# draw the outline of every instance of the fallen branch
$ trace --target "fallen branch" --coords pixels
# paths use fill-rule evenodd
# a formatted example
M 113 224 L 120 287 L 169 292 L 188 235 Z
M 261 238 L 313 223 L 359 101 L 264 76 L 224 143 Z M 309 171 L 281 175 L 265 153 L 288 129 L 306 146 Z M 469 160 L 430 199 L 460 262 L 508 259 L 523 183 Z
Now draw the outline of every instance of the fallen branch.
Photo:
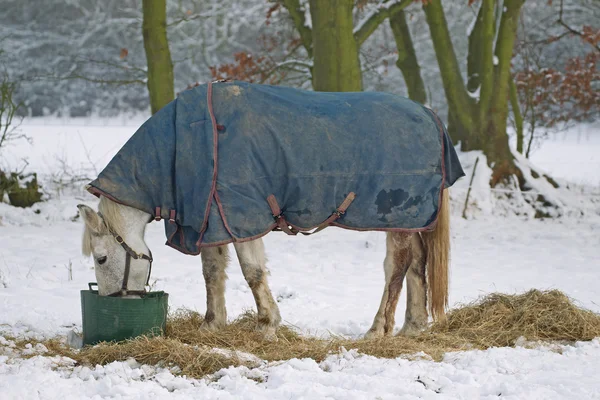
M 468 205 L 468 201 L 470 196 L 472 185 L 474 178 L 477 166 L 479 161 L 479 157 L 477 157 L 475 162 L 474 165 L 472 174 L 469 185 L 462 215 L 463 218 L 466 219 L 466 213 Z

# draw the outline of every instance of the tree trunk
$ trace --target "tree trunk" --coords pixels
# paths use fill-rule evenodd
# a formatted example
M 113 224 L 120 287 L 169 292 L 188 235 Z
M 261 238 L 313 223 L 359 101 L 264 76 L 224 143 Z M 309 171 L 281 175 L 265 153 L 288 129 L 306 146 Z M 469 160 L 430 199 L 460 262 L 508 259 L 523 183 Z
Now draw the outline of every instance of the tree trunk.
M 392 30 L 398 51 L 398 59 L 396 62 L 397 67 L 401 70 L 408 90 L 409 98 L 423 104 L 427 103 L 427 96 L 424 83 L 421 74 L 412 39 L 406 20 L 405 11 L 401 10 L 390 15 L 389 20 L 390 26 Z
M 494 6 L 495 0 L 482 0 L 481 10 L 482 26 L 480 39 L 482 43 L 480 57 L 481 57 L 480 66 L 480 83 L 479 112 L 477 120 L 482 131 L 485 127 L 485 120 L 489 114 L 489 110 L 492 98 L 492 92 L 494 89 L 494 56 L 493 51 L 495 32 Z
M 494 163 L 494 175 L 492 181 L 494 185 L 500 181 L 508 179 L 510 175 L 515 174 L 520 175 L 520 171 L 514 166 L 513 157 L 509 145 L 509 140 L 507 132 L 508 106 L 510 96 L 511 66 L 514 44 L 517 32 L 520 13 L 524 0 L 505 0 L 504 5 L 505 9 L 501 20 L 496 43 L 495 55 L 499 61 L 495 69 L 494 90 L 494 96 L 490 104 L 490 118 L 486 132 L 488 136 L 484 150 L 490 163 Z
M 448 109 L 448 131 L 450 136 L 455 145 L 460 142 L 461 146 L 461 150 L 466 151 L 474 149 L 480 149 L 479 145 L 478 136 L 471 134 L 471 132 L 468 128 L 461 124 L 461 122 L 457 117 L 455 113 L 454 108 L 449 106 Z
M 166 0 L 143 0 L 142 4 L 143 10 L 143 21 L 142 28 L 148 71 L 147 82 L 150 98 L 151 110 L 153 114 L 162 108 L 174 98 L 174 86 L 173 69 L 166 31 Z
M 313 71 L 313 90 L 318 91 L 333 91 L 342 92 L 362 90 L 362 76 L 359 57 L 358 46 L 353 33 L 353 14 L 354 0 L 310 0 L 310 11 L 312 19 L 312 43 L 314 64 Z
M 481 69 L 482 51 L 481 47 L 483 43 L 481 39 L 483 24 L 483 7 L 480 6 L 475 22 L 468 37 L 467 73 L 467 90 L 471 93 L 475 93 L 481 85 L 481 75 L 480 77 Z
M 501 2 L 493 0 L 481 0 L 481 5 L 473 31 L 469 37 L 468 76 L 468 88 L 464 86 L 448 30 L 440 0 L 429 0 L 423 8 L 426 15 L 444 87 L 448 108 L 448 128 L 453 138 L 461 141 L 461 149 L 466 150 L 483 150 L 493 171 L 490 183 L 491 188 L 500 183 L 513 184 L 512 180 L 515 176 L 521 190 L 525 191 L 528 186 L 527 178 L 517 166 L 509 145 L 507 127 L 509 100 L 513 105 L 519 145 L 518 151 L 522 151 L 523 133 L 523 119 L 519 109 L 515 83 L 511 76 L 511 63 L 521 9 L 525 0 L 505 0 Z M 559 213 L 560 207 L 541 195 L 531 195 L 522 197 L 536 209 L 536 217 L 549 216 L 548 207 L 555 206 Z M 479 102 L 475 102 L 469 95 L 477 92 L 479 88 Z M 552 178 L 543 176 L 554 188 L 559 187 Z M 536 179 L 543 175 L 532 169 L 530 174 Z M 498 15 L 501 21 L 495 34 Z M 498 2 L 503 4 L 498 9 Z
M 432 0 L 422 7 L 425 13 L 441 75 L 445 93 L 448 103 L 449 111 L 453 116 L 455 123 L 453 128 L 457 137 L 468 139 L 462 141 L 461 148 L 466 151 L 479 148 L 480 141 L 474 118 L 474 102 L 469 96 L 463 80 L 450 36 L 442 5 L 440 0 Z

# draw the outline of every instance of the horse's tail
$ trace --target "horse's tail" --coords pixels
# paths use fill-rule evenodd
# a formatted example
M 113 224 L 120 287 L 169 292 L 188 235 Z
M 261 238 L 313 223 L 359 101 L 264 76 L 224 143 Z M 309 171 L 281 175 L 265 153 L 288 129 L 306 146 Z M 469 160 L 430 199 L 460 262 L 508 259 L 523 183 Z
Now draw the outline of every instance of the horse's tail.
M 427 260 L 429 312 L 435 321 L 443 321 L 445 318 L 445 312 L 448 302 L 448 279 L 450 248 L 450 217 L 448 189 L 444 189 L 442 194 L 441 205 L 435 229 L 430 232 L 423 232 L 422 236 L 426 252 Z

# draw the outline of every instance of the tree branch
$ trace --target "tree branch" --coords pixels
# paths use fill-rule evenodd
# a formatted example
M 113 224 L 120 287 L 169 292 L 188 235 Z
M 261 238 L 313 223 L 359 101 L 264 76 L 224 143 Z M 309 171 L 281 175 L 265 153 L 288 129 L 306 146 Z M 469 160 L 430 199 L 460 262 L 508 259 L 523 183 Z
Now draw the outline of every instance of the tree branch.
M 468 132 L 473 132 L 475 127 L 472 112 L 473 103 L 466 89 L 451 39 L 441 0 L 430 0 L 423 8 L 425 13 L 441 75 L 444 88 L 449 107 L 455 118 Z
M 202 19 L 206 19 L 210 18 L 215 17 L 219 14 L 211 13 L 197 13 L 199 14 L 187 15 L 186 15 L 180 18 L 167 23 L 167 28 L 178 25 L 184 22 L 195 21 L 193 20 Z
M 597 45 L 586 39 L 585 33 L 577 30 L 568 25 L 563 19 L 563 0 L 561 0 L 559 14 L 559 18 L 557 23 L 563 27 L 568 30 L 557 38 L 561 38 L 569 34 L 569 33 L 580 37 L 587 43 L 593 47 L 598 51 L 600 51 L 600 46 Z
M 303 74 L 308 72 L 308 79 L 310 80 L 311 76 L 311 72 L 313 65 L 312 61 L 306 61 L 295 59 L 289 59 L 289 57 L 293 56 L 296 51 L 302 44 L 299 44 L 294 47 L 281 62 L 275 62 L 269 55 L 269 59 L 275 64 L 270 70 L 266 72 L 260 83 L 264 83 L 275 73 L 282 69 L 287 68 L 295 72 Z M 305 70 L 298 70 L 293 67 L 297 65 L 306 68 Z
M 311 28 L 306 25 L 305 10 L 301 5 L 299 0 L 280 0 L 283 5 L 287 9 L 300 36 L 301 41 L 309 57 L 312 58 L 312 32 Z
M 146 76 L 148 72 L 146 68 L 130 65 L 126 63 L 118 63 L 110 61 L 104 60 L 98 60 L 90 58 L 76 57 L 75 59 L 77 66 L 81 63 L 86 63 L 93 64 L 102 65 L 115 68 L 121 70 L 125 70 L 129 72 L 136 72 Z
M 523 155 L 523 144 L 524 140 L 523 127 L 523 116 L 521 113 L 518 97 L 517 89 L 515 81 L 511 78 L 509 83 L 510 87 L 510 100 L 511 106 L 513 113 L 517 138 L 517 151 Z
M 0 151 L 8 142 L 28 137 L 24 134 L 20 134 L 15 131 L 17 126 L 13 122 L 15 117 L 18 117 L 17 113 L 23 102 L 15 103 L 14 95 L 17 89 L 17 83 L 9 81 L 8 75 L 4 74 L 0 83 Z
M 354 36 L 359 47 L 360 47 L 377 28 L 382 22 L 395 12 L 401 11 L 413 2 L 413 0 L 394 0 L 390 1 L 384 0 L 378 5 L 377 9 L 367 15 L 363 21 L 359 22 L 354 31 Z
M 479 105 L 479 119 L 481 125 L 485 119 L 485 116 L 489 111 L 492 95 L 494 88 L 494 56 L 493 52 L 495 32 L 494 6 L 495 0 L 482 0 L 481 11 L 482 20 L 481 51 L 480 55 L 481 59 L 480 64 L 481 67 L 480 72 L 481 87 Z
M 38 75 L 35 79 L 73 80 L 81 80 L 93 83 L 98 83 L 102 84 L 115 85 L 119 86 L 133 84 L 147 84 L 147 72 L 144 68 L 129 65 L 122 63 L 118 63 L 102 60 L 89 59 L 78 57 L 75 65 L 68 74 L 61 76 L 57 76 L 52 74 L 44 75 Z M 81 71 L 80 64 L 93 64 L 111 67 L 122 71 L 124 70 L 132 74 L 128 74 L 122 79 L 116 78 L 107 79 L 103 78 L 87 76 L 79 71 Z M 110 74 L 115 75 L 112 71 Z
M 110 79 L 92 78 L 81 75 L 76 74 L 72 74 L 64 77 L 55 78 L 61 80 L 83 80 L 88 82 L 113 85 L 122 86 L 120 85 L 139 84 L 143 84 L 143 85 L 147 84 L 147 81 L 142 79 Z
M 402 9 L 394 12 L 390 13 L 389 22 L 395 40 L 398 53 L 398 58 L 396 62 L 397 67 L 401 70 L 408 92 L 409 98 L 423 104 L 427 103 L 427 96 L 424 83 L 421 75 L 420 68 L 417 58 L 410 31 L 407 24 L 405 12 Z

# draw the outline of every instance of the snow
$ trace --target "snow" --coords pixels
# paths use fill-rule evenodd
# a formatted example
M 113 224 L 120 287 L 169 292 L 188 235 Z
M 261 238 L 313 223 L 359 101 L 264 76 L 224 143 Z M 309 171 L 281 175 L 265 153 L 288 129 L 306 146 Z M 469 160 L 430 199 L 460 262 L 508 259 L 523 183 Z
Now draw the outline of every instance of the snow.
M 593 124 L 583 124 L 572 128 L 567 131 L 549 134 L 548 138 L 543 141 L 543 151 L 532 151 L 531 159 L 534 164 L 545 170 L 553 176 L 558 176 L 574 183 L 589 185 L 600 189 L 600 123 Z
M 305 61 L 297 59 L 290 59 L 288 60 L 287 60 L 277 64 L 277 67 L 282 68 L 280 67 L 287 66 L 297 66 L 304 67 L 307 71 L 314 66 L 313 62 L 311 61 Z
M 478 102 L 480 98 L 481 86 L 481 85 L 477 87 L 477 88 L 474 92 L 470 92 L 470 91 L 467 92 L 470 97 L 474 99 Z
M 76 219 L 78 202 L 95 206 L 97 199 L 81 190 L 60 190 L 50 183 L 45 186 L 51 199 L 31 209 L 16 209 L 0 202 L 0 388 L 2 399 L 54 398 L 75 399 L 215 398 L 226 399 L 255 398 L 284 399 L 317 398 L 363 399 L 368 398 L 466 398 L 563 399 L 600 398 L 600 383 L 593 374 L 600 366 L 600 341 L 562 345 L 522 346 L 445 354 L 443 362 L 434 362 L 425 357 L 382 359 L 360 354 L 349 348 L 318 363 L 308 358 L 261 364 L 258 368 L 227 368 L 206 379 L 196 380 L 174 375 L 173 371 L 129 361 L 91 367 L 77 366 L 69 358 L 45 356 L 46 349 L 37 345 L 20 351 L 8 337 L 41 338 L 67 334 L 72 328 L 81 329 L 80 291 L 94 280 L 93 263 L 80 255 L 81 221 Z M 569 132 L 549 138 L 532 156 L 533 164 L 558 179 L 585 185 L 585 194 L 556 192 L 566 210 L 583 209 L 585 218 L 572 213 L 555 220 L 535 220 L 508 212 L 526 205 L 502 200 L 487 186 L 491 173 L 483 154 L 475 152 L 459 154 L 467 175 L 452 188 L 452 265 L 450 287 L 451 306 L 466 302 L 493 291 L 516 293 L 531 289 L 559 289 L 578 301 L 580 305 L 600 312 L 595 283 L 599 278 L 600 215 L 600 136 L 596 125 L 581 125 Z M 323 336 L 334 334 L 357 338 L 368 330 L 378 306 L 383 287 L 384 233 L 372 232 L 359 233 L 330 228 L 312 237 L 292 237 L 275 232 L 265 237 L 271 288 L 285 322 L 308 334 Z M 60 176 L 61 158 L 74 170 L 91 175 L 108 161 L 142 121 L 118 121 L 102 125 L 100 121 L 63 121 L 27 120 L 22 129 L 34 138 L 33 146 L 24 143 L 9 149 L 7 164 L 15 165 L 26 155 L 31 168 L 40 172 L 41 178 Z M 169 292 L 171 308 L 186 307 L 204 313 L 205 292 L 199 257 L 185 256 L 165 246 L 163 224 L 151 223 L 146 236 L 156 261 L 151 282 L 156 289 Z M 255 306 L 253 298 L 234 255 L 228 273 L 226 300 L 230 319 Z M 476 157 L 480 157 L 474 178 L 467 211 L 468 219 L 460 218 Z M 403 323 L 406 297 L 404 290 L 397 311 L 397 328 Z M 530 165 L 528 160 L 518 159 L 526 169 Z M 550 188 L 539 186 L 534 189 L 547 193 Z
M 51 399 L 100 399 L 105 398 L 138 399 L 156 398 L 165 399 L 301 399 L 364 399 L 368 398 L 383 399 L 401 398 L 412 399 L 473 399 L 478 398 L 539 399 L 597 399 L 600 392 L 600 382 L 594 374 L 600 357 L 600 342 L 596 340 L 589 343 L 579 343 L 574 346 L 560 346 L 556 349 L 542 347 L 534 350 L 523 348 L 510 349 L 504 348 L 448 354 L 440 363 L 424 360 L 413 361 L 401 358 L 384 360 L 350 351 L 330 356 L 320 364 L 310 359 L 295 359 L 250 370 L 244 367 L 225 369 L 217 373 L 214 380 L 196 380 L 173 376 L 169 371 L 130 362 L 117 362 L 93 368 L 74 366 L 70 359 L 38 356 L 28 359 L 17 359 L 6 362 L 0 358 L 0 386 L 3 390 L 3 399 L 18 399 L 38 398 Z
M 309 0 L 300 0 L 300 8 L 304 13 L 304 26 L 307 28 L 312 29 L 312 18 L 310 12 Z

